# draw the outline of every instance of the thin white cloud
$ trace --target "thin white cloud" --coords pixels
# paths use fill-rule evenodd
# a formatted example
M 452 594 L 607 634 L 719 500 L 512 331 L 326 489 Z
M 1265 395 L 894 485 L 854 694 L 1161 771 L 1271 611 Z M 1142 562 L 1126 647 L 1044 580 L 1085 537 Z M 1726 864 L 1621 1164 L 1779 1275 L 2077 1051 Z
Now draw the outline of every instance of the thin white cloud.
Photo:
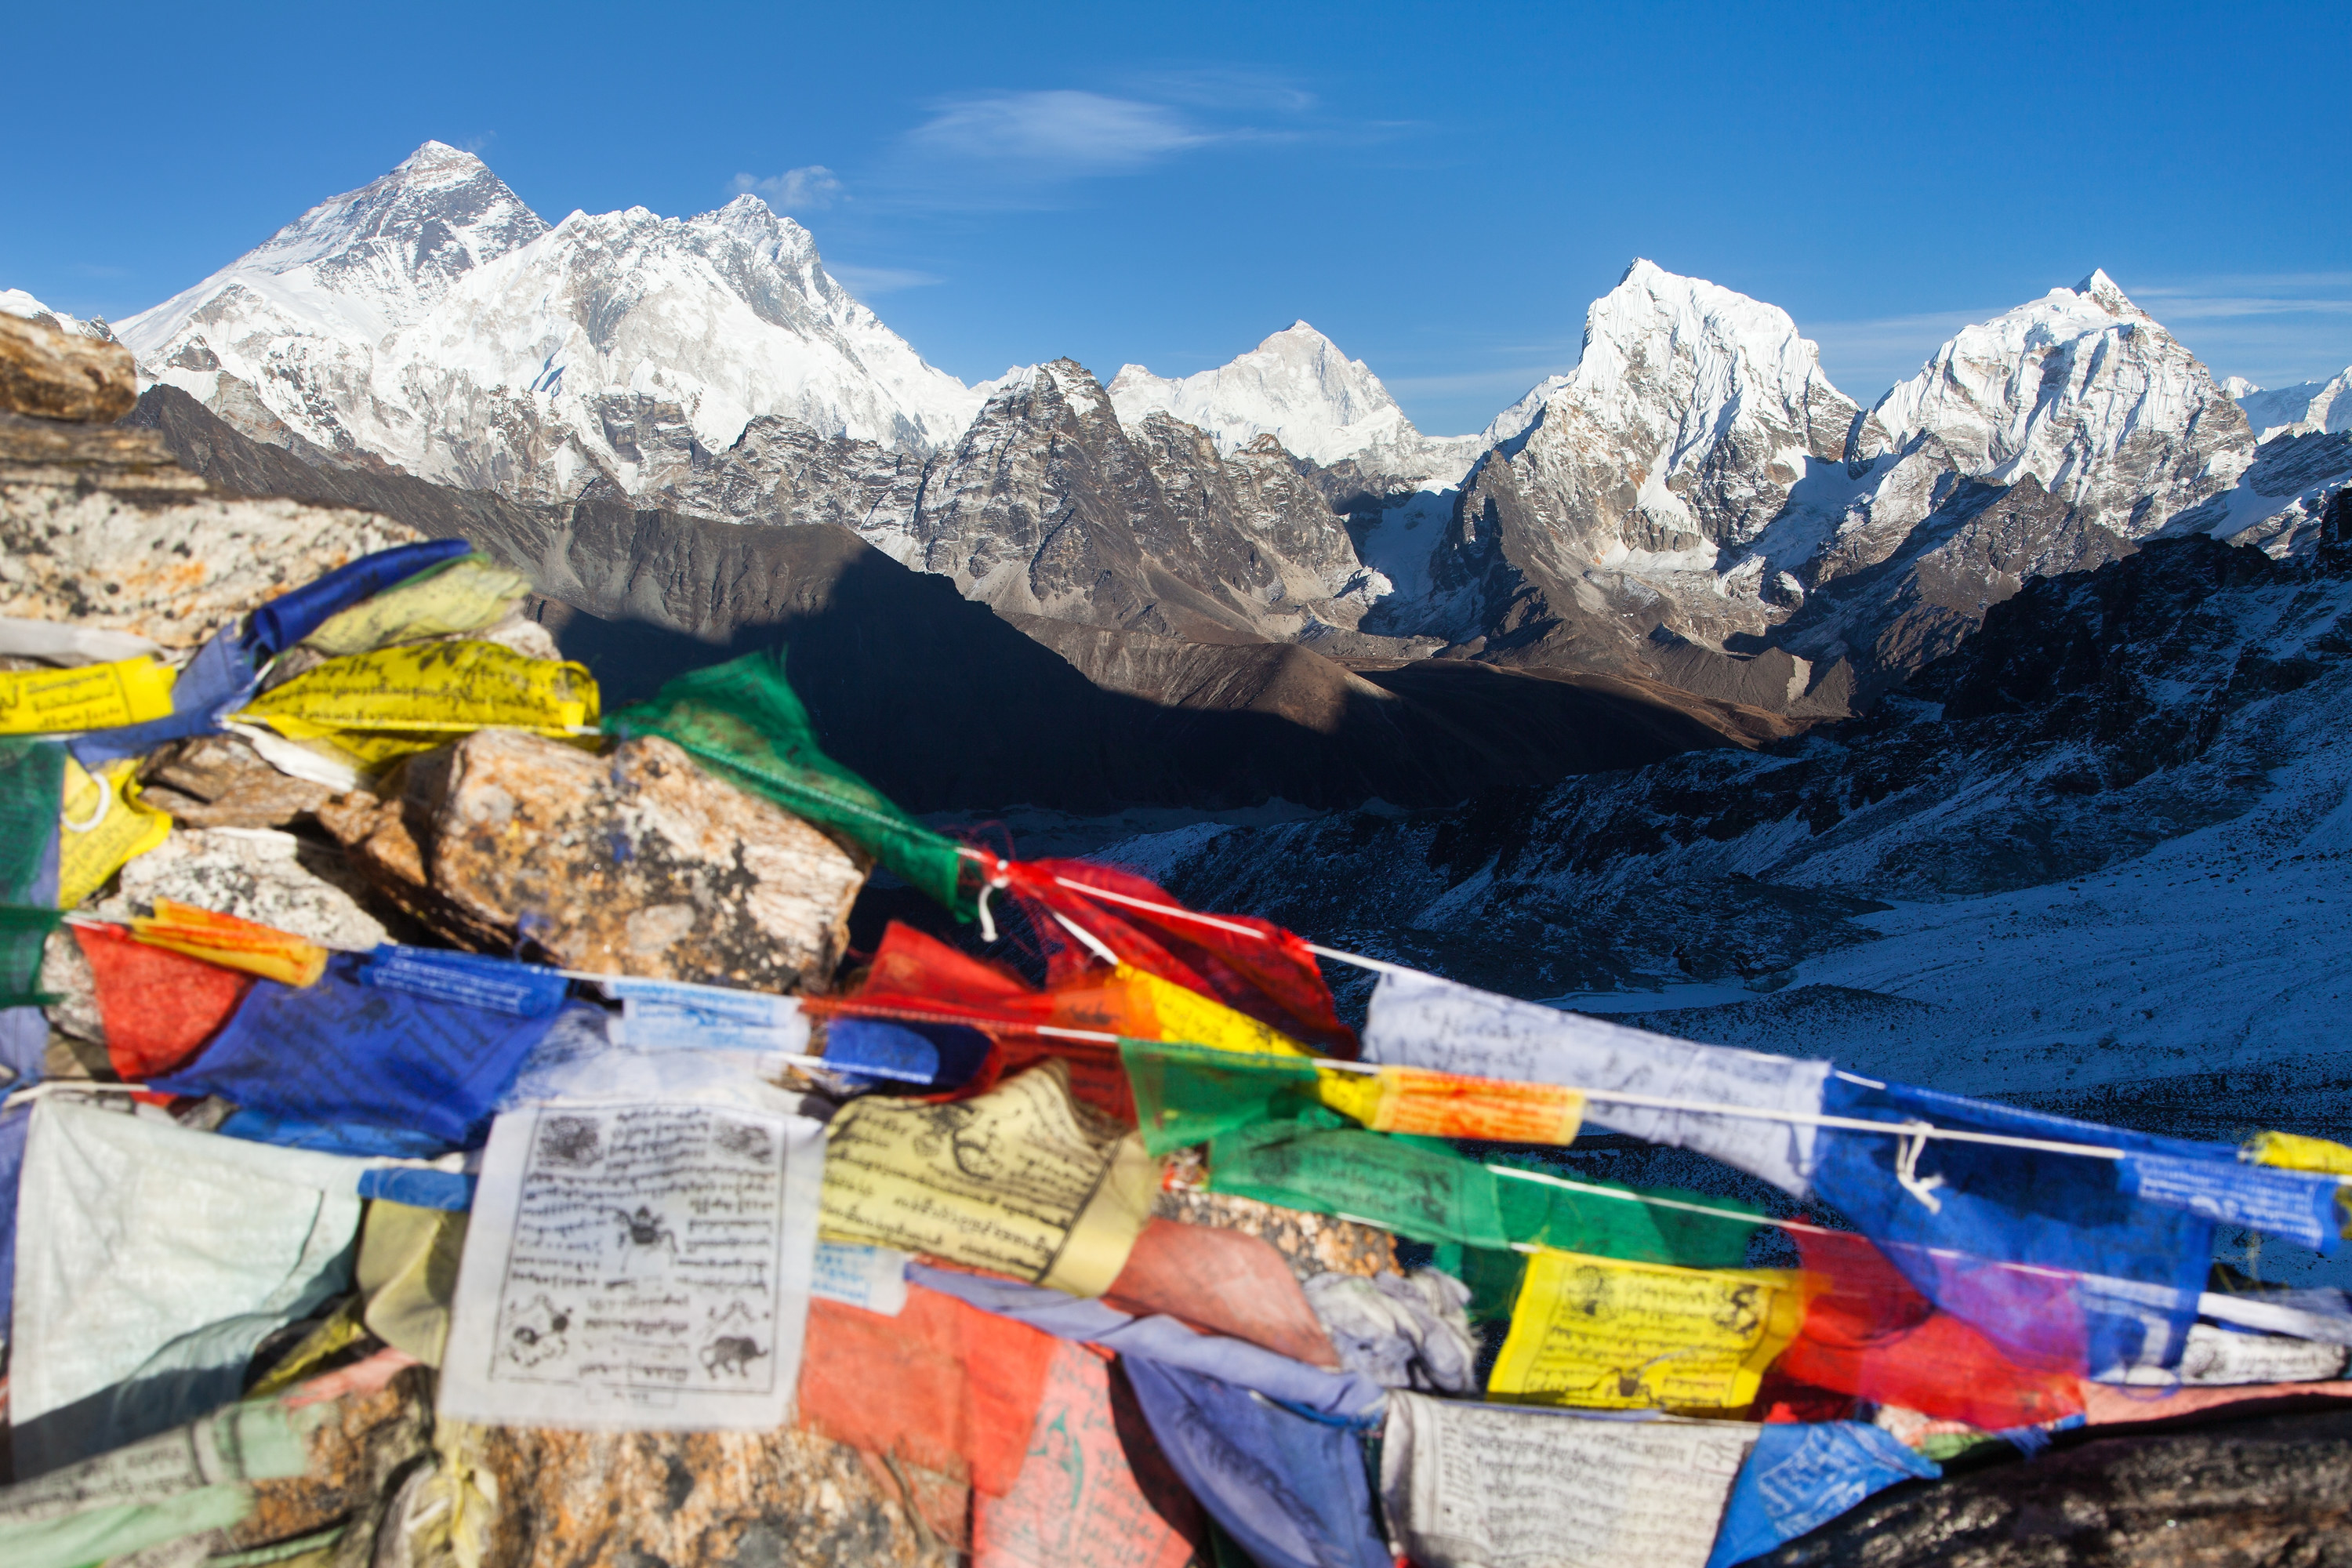
M 810 165 L 791 169 L 779 175 L 758 177 L 747 173 L 738 173 L 730 186 L 736 193 L 759 195 L 776 212 L 790 214 L 822 210 L 843 197 L 845 186 L 832 170 L 824 165 Z
M 942 277 L 918 269 L 865 267 L 827 263 L 827 271 L 855 296 L 863 301 L 908 289 L 936 285 L 946 281 Z
M 908 148 L 930 158 L 995 166 L 1006 173 L 1034 179 L 1124 172 L 1220 139 L 1168 105 L 1079 90 L 1059 89 L 972 96 L 943 102 L 930 119 L 907 132 Z

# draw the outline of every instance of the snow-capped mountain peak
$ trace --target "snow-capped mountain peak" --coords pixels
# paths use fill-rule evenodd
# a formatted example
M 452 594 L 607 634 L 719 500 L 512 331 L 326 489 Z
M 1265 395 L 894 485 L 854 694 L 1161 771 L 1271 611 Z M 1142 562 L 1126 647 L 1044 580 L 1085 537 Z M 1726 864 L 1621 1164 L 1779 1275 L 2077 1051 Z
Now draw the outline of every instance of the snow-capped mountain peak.
M 1613 561 L 1622 552 L 1711 561 L 1715 543 L 1746 541 L 1776 515 L 1811 462 L 1840 458 L 1857 406 L 1830 384 L 1815 348 L 1782 310 L 1707 281 L 1670 273 L 1647 259 L 1635 259 L 1613 289 L 1589 308 L 1581 355 L 1573 371 L 1542 384 L 1489 428 L 1496 440 L 1527 437 L 1513 459 L 1562 510 L 1606 520 L 1587 544 Z
M 1362 361 L 1349 359 L 1329 339 L 1301 319 L 1223 366 L 1181 378 L 1159 377 L 1139 363 L 1123 365 L 1108 390 L 1122 421 L 1131 425 L 1158 409 L 1207 431 L 1227 455 L 1270 433 L 1293 455 L 1327 465 L 1353 457 L 1413 467 L 1430 442 L 1413 426 L 1382 384 Z
M 808 231 L 749 194 L 696 218 L 665 218 L 641 206 L 597 216 L 574 211 L 551 229 L 475 156 L 432 142 L 377 181 L 321 204 L 203 283 L 123 324 L 149 375 L 175 384 L 268 437 L 330 455 L 373 454 L 425 477 L 542 499 L 566 499 L 602 475 L 635 489 L 701 447 L 729 446 L 753 417 L 783 415 L 819 432 L 924 451 L 954 440 L 979 405 L 978 395 L 927 363 L 828 275 Z
M 2031 475 L 2054 495 L 2095 517 L 2108 512 L 2126 533 L 2140 533 L 2235 479 L 2252 459 L 2253 441 L 2236 405 L 2188 350 L 2130 300 L 2103 270 L 2095 270 L 2074 289 L 2057 289 L 1987 322 L 1969 326 L 1942 346 L 1916 376 L 1888 391 L 1856 429 L 1852 457 L 1867 460 L 1933 438 L 1962 475 L 2008 485 Z
M 236 307 L 212 309 L 226 297 L 254 296 L 312 331 L 338 339 L 372 338 L 420 318 L 460 278 L 547 233 L 548 226 L 475 156 L 437 142 L 428 142 L 379 179 L 312 207 L 252 250 L 188 290 L 122 323 L 122 336 L 143 359 L 159 364 L 195 317 L 210 310 L 226 328 Z

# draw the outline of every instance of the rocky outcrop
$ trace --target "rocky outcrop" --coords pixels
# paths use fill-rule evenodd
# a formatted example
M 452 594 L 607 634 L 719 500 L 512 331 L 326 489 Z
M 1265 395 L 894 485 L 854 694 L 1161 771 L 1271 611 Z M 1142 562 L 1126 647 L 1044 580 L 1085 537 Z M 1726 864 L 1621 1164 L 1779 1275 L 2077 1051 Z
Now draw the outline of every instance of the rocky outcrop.
M 419 532 L 377 514 L 283 500 L 252 500 L 220 490 L 177 463 L 171 449 L 152 431 L 119 426 L 76 426 L 0 412 L 0 616 L 54 620 L 143 636 L 167 647 L 193 647 L 227 620 L 363 554 L 415 540 Z
M 485 951 L 530 950 L 556 966 L 790 992 L 825 985 L 846 946 L 845 916 L 863 881 L 866 861 L 776 805 L 710 777 L 672 742 L 653 735 L 626 741 L 603 758 L 562 742 L 511 731 L 489 730 L 406 763 L 386 799 L 357 793 L 320 810 L 319 818 L 352 853 L 357 866 L 404 910 L 446 937 Z
M 0 406 L 30 416 L 76 422 L 112 421 L 129 411 L 136 398 L 134 369 L 130 351 L 111 340 L 71 332 L 55 325 L 0 310 Z
M 1830 1524 L 1754 1562 L 1769 1568 L 2189 1568 L 2218 1564 L 2305 1564 L 2319 1568 L 2352 1563 L 2352 1414 L 2325 1414 L 2268 1418 L 2156 1437 L 2113 1437 L 2086 1442 L 2026 1463 L 1998 1466 L 1933 1484 L 1911 1483 L 1882 1494 Z

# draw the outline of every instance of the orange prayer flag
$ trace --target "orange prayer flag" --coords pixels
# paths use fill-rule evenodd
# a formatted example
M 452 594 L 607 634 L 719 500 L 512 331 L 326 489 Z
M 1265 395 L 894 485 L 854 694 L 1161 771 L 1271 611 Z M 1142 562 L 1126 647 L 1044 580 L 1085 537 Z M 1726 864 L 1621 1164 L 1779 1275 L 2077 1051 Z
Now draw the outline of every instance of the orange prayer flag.
M 132 932 L 141 942 L 299 987 L 307 987 L 320 979 L 329 955 L 326 949 L 298 936 L 240 918 L 159 898 L 153 901 L 154 915 L 132 919 Z

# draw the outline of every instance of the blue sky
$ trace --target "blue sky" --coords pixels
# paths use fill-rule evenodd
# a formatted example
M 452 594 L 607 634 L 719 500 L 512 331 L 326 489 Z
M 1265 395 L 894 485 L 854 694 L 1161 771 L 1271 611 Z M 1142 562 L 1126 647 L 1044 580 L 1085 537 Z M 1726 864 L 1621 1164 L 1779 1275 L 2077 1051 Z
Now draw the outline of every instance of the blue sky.
M 1425 430 L 1465 431 L 1577 355 L 1585 308 L 1637 254 L 1783 306 L 1821 345 L 1832 379 L 1866 404 L 1954 330 L 2103 267 L 2215 369 L 2277 385 L 2352 365 L 2352 139 L 2343 132 L 2343 65 L 2352 58 L 2352 5 L 1446 6 L 1360 3 L 1325 5 L 642 5 L 47 6 L 12 20 L 12 153 L 0 163 L 0 280 L 76 313 L 126 316 L 196 280 L 320 199 L 375 177 L 428 137 L 473 148 L 545 217 L 640 205 L 677 216 L 709 209 L 749 187 L 810 225 L 830 265 L 929 359 L 969 381 L 1065 353 L 1108 377 L 1128 360 L 1176 374 L 1218 363 L 1300 316 L 1372 364 Z

